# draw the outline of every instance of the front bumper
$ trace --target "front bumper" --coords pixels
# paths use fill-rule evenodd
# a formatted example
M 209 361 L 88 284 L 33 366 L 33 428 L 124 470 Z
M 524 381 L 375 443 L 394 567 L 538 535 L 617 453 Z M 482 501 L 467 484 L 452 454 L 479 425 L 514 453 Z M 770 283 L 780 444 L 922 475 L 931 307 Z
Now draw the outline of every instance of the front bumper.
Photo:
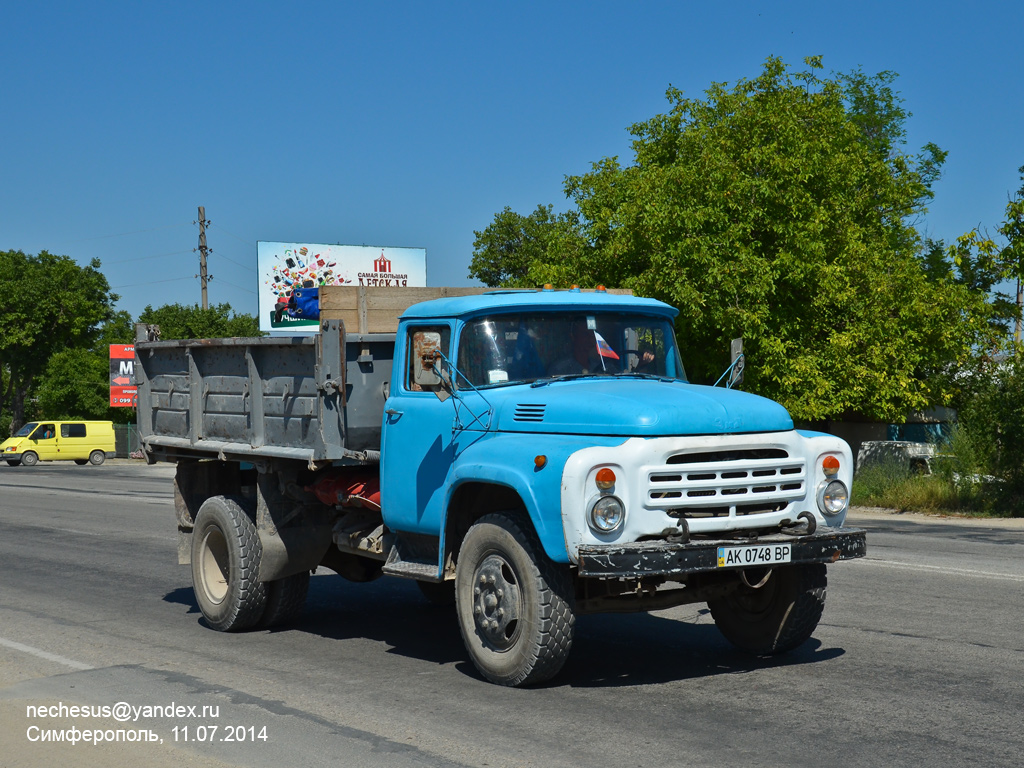
M 718 567 L 718 548 L 748 545 L 787 544 L 792 548 L 790 564 L 827 563 L 866 556 L 866 530 L 854 528 L 839 528 L 802 536 L 775 534 L 760 536 L 754 539 L 698 540 L 684 544 L 678 543 L 643 541 L 617 545 L 582 545 L 579 549 L 578 572 L 580 577 L 593 578 L 638 578 L 650 576 L 674 577 L 697 573 L 735 570 L 735 567 Z
M 22 456 L 21 452 L 15 453 L 13 452 L 9 453 L 5 452 L 5 453 L 0 454 L 0 459 L 7 461 L 20 461 Z

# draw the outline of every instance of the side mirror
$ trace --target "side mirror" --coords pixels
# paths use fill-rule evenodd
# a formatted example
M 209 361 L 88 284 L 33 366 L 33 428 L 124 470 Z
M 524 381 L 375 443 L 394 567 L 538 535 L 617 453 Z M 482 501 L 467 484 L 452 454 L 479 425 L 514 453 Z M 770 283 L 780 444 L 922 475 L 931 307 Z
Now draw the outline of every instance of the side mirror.
M 743 338 L 732 339 L 731 346 L 731 373 L 727 382 L 726 387 L 730 388 L 743 382 L 745 362 L 743 351 Z
M 441 336 L 439 332 L 421 331 L 413 334 L 412 342 L 413 346 L 412 354 L 413 376 L 413 382 L 426 390 L 437 388 L 441 383 L 441 378 L 434 365 L 437 353 L 441 346 Z

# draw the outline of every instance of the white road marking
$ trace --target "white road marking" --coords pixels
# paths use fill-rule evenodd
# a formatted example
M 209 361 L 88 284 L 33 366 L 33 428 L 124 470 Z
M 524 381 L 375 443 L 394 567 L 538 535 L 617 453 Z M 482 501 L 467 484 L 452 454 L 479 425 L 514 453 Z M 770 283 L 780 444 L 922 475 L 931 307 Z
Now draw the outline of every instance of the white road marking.
M 866 557 L 861 562 L 892 568 L 930 572 L 936 572 L 980 578 L 985 578 L 1024 583 L 1024 575 L 983 571 L 971 569 L 954 568 L 950 567 L 882 560 Z
M 47 652 L 41 649 L 15 642 L 4 638 L 0 638 L 0 645 L 53 662 L 78 670 L 92 670 L 94 667 L 75 660 Z

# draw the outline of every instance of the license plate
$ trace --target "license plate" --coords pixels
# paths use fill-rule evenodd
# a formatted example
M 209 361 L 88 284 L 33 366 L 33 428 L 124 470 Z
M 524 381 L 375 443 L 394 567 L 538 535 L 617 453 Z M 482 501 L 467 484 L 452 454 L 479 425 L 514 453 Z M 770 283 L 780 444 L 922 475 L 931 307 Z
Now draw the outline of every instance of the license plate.
M 717 562 L 719 568 L 740 567 L 757 567 L 791 562 L 791 544 L 768 544 L 764 545 L 731 547 L 718 547 Z

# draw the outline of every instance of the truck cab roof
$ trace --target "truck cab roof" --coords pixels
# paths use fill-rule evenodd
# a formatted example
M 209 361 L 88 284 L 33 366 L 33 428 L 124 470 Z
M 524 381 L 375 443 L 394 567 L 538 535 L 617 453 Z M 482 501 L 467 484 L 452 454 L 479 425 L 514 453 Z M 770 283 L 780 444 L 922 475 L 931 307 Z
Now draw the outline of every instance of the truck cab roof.
M 529 309 L 547 311 L 570 310 L 584 308 L 599 310 L 623 310 L 660 315 L 673 320 L 678 313 L 677 309 L 663 302 L 653 299 L 637 297 L 630 294 L 615 294 L 602 291 L 585 292 L 578 290 L 527 289 L 523 290 L 498 290 L 481 294 L 434 299 L 413 305 L 404 311 L 399 319 L 429 319 L 470 316 L 503 311 Z

